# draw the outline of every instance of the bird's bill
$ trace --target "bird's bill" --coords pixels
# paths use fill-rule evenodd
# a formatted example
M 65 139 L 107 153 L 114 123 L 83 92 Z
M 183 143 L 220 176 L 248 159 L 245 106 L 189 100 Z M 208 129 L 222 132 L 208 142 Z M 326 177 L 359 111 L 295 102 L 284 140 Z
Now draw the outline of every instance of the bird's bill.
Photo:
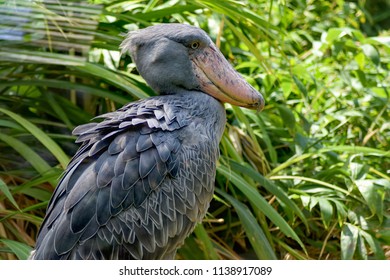
M 195 74 L 199 81 L 200 89 L 204 92 L 209 94 L 220 101 L 229 103 L 233 105 L 237 105 L 242 107 L 261 110 L 264 106 L 264 100 L 262 95 L 255 89 L 236 71 L 233 68 L 218 49 L 212 44 L 192 57 L 193 67 Z

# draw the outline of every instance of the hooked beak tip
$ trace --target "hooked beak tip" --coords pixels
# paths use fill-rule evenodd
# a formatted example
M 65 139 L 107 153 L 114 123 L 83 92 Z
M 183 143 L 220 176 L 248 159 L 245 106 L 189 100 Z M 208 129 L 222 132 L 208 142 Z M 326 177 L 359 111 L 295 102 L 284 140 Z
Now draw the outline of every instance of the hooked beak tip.
M 232 67 L 214 45 L 212 45 L 204 49 L 203 52 L 194 58 L 193 68 L 197 78 L 198 78 L 201 90 L 213 96 L 221 101 L 247 108 L 261 111 L 264 106 L 264 97 L 254 88 L 236 71 Z
M 265 103 L 263 96 L 259 93 L 257 91 L 257 97 L 256 95 L 257 100 L 250 104 L 244 105 L 241 107 L 246 107 L 246 108 L 255 110 L 259 112 L 263 110 Z

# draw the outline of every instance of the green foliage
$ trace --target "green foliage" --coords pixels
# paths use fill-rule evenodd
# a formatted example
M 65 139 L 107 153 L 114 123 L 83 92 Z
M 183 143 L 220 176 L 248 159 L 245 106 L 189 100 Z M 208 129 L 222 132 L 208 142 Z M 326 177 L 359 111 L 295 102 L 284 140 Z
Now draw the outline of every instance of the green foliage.
M 221 145 L 221 157 L 216 180 L 216 194 L 203 224 L 198 226 L 179 251 L 178 258 L 187 259 L 379 259 L 390 258 L 390 208 L 389 95 L 390 35 L 383 20 L 388 10 L 368 0 L 365 6 L 350 1 L 274 1 L 256 0 L 234 1 L 180 0 L 174 1 L 113 1 L 96 0 L 87 5 L 74 1 L 61 1 L 61 5 L 40 0 L 30 1 L 0 1 L 0 17 L 7 19 L 0 24 L 0 259 L 26 259 L 34 241 L 52 191 L 68 161 L 77 148 L 70 131 L 76 126 L 87 122 L 96 115 L 117 109 L 128 102 L 154 94 L 139 76 L 130 58 L 119 54 L 118 47 L 126 32 L 160 22 L 179 22 L 193 24 L 207 31 L 236 69 L 267 98 L 264 112 L 256 112 L 227 105 L 228 123 Z

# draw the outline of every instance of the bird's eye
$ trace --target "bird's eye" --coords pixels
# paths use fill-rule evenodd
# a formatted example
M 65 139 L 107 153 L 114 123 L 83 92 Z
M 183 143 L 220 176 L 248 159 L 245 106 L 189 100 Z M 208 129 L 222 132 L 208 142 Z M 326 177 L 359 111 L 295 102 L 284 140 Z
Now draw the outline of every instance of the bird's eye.
M 191 46 L 191 48 L 195 50 L 196 49 L 200 46 L 199 42 L 195 42 L 197 41 L 193 42 L 192 42 L 190 46 Z

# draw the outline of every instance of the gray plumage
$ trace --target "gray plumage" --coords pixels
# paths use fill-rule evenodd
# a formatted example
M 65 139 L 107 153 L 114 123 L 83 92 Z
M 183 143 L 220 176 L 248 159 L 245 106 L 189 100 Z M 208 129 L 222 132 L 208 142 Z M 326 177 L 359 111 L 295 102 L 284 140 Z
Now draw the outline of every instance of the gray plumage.
M 73 130 L 81 146 L 69 164 L 50 201 L 45 219 L 41 227 L 31 259 L 173 259 L 177 249 L 205 215 L 213 194 L 216 165 L 219 152 L 218 147 L 225 125 L 225 112 L 222 104 L 213 97 L 205 93 L 190 57 L 205 48 L 214 45 L 203 30 L 189 26 L 173 24 L 157 26 L 131 33 L 121 46 L 125 53 L 130 51 L 140 73 L 154 90 L 162 95 L 131 103 L 116 111 L 100 116 L 101 122 L 82 125 Z M 255 105 L 249 103 L 247 107 L 262 106 L 260 98 Z M 197 49 L 193 49 L 193 42 L 198 42 Z

